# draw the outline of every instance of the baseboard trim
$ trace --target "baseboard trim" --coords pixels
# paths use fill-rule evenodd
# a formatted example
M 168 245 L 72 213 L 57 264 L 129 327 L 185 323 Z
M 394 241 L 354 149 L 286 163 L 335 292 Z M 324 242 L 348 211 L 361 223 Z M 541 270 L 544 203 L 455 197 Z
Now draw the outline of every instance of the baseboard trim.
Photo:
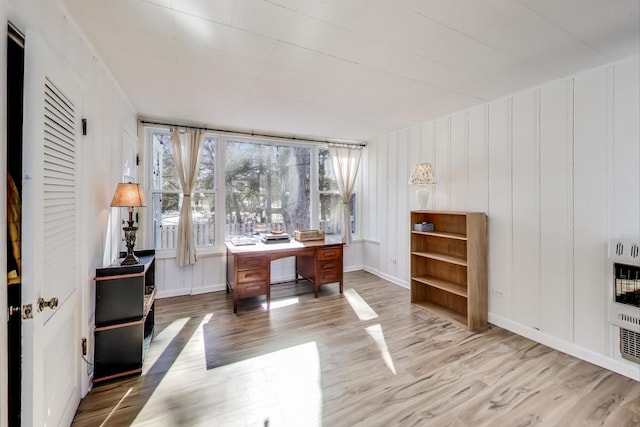
M 402 287 L 409 289 L 410 287 L 408 282 L 395 277 L 383 273 L 375 269 L 369 267 L 363 266 L 362 269 L 363 270 L 386 280 Z

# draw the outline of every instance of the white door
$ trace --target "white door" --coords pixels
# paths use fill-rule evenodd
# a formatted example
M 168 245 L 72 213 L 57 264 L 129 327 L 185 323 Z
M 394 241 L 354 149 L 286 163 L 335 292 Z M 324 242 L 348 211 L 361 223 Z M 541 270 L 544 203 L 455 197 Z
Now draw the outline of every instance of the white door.
M 24 113 L 22 258 L 23 262 L 22 304 L 32 304 L 33 319 L 22 321 L 23 353 L 22 397 L 22 426 L 56 426 L 70 425 L 80 400 L 80 378 L 81 342 L 79 338 L 80 323 L 79 272 L 80 213 L 79 206 L 79 141 L 81 133 L 80 102 L 80 90 L 73 76 L 56 57 L 36 32 L 27 32 L 25 42 L 25 82 Z M 57 308 L 44 306 L 39 312 L 39 299 L 50 302 L 57 298 Z

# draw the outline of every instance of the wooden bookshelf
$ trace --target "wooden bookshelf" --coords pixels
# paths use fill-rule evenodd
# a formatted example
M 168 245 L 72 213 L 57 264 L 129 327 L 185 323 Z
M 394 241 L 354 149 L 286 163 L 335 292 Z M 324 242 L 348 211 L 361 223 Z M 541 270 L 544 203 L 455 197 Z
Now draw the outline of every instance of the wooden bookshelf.
M 438 315 L 445 317 L 471 330 L 481 330 L 487 327 L 487 221 L 485 213 L 472 212 L 421 211 L 411 211 L 411 225 L 426 222 L 434 224 L 434 230 L 426 232 L 411 231 L 411 302 L 424 307 Z

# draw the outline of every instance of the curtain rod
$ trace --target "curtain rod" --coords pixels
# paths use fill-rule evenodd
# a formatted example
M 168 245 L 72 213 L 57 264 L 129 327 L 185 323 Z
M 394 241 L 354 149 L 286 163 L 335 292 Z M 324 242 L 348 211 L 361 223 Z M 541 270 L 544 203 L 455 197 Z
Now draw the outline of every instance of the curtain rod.
M 366 144 L 356 142 L 352 143 L 346 142 L 339 142 L 327 140 L 323 140 L 301 137 L 289 137 L 242 131 L 235 131 L 190 125 L 178 124 L 163 122 L 139 120 L 139 123 L 149 125 L 154 125 L 183 128 L 203 130 L 212 132 L 232 134 L 269 138 L 308 142 L 329 144 L 336 145 L 353 146 L 366 147 Z

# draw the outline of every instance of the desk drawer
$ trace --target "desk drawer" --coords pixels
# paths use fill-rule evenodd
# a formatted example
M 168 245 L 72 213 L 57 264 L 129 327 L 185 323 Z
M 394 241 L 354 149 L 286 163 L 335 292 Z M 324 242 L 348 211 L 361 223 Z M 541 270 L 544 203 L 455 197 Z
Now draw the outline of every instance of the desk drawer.
M 336 248 L 334 249 L 319 249 L 317 253 L 317 256 L 319 261 L 330 260 L 334 260 L 340 259 L 342 253 L 342 249 L 340 248 Z
M 247 270 L 238 271 L 238 288 L 241 284 L 249 282 L 268 282 L 269 279 L 268 274 L 268 270 L 265 268 L 261 268 L 257 269 Z
M 240 298 L 253 296 L 266 295 L 268 294 L 268 290 L 269 284 L 264 282 L 255 282 L 253 283 L 249 283 L 243 284 L 238 286 L 236 290 L 237 294 Z
M 329 283 L 337 281 L 341 281 L 342 271 L 342 264 L 337 260 L 330 260 L 328 261 L 322 261 L 318 263 L 318 281 L 321 283 Z
M 242 256 L 237 258 L 237 266 L 238 270 L 266 268 L 269 261 L 268 256 Z

